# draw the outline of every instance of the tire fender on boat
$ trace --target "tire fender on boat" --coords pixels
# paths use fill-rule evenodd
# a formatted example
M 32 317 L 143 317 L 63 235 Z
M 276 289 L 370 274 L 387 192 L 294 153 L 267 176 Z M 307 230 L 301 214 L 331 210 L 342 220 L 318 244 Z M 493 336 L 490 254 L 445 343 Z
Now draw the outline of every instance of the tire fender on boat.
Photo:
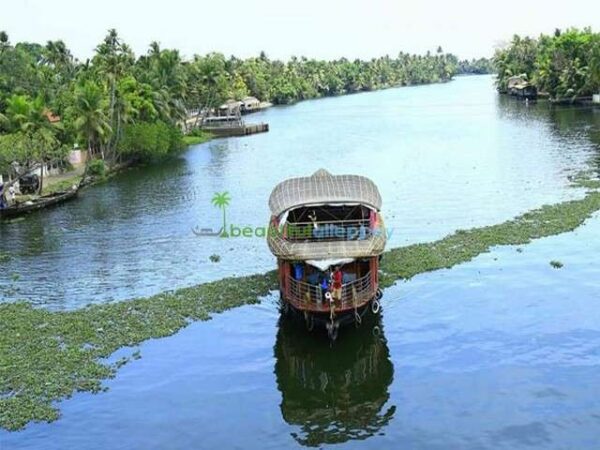
M 378 314 L 380 311 L 381 307 L 379 302 L 377 298 L 376 298 L 372 300 L 371 305 L 371 310 L 373 313 L 374 314 Z

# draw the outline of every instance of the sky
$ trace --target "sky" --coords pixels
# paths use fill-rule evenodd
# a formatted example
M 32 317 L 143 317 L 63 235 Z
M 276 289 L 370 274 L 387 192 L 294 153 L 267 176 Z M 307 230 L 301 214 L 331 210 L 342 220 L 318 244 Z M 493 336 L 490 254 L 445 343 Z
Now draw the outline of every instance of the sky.
M 536 36 L 543 32 L 550 33 L 559 28 L 591 26 L 595 31 L 600 31 L 600 0 L 572 0 L 560 3 L 549 0 L 498 0 L 493 2 L 457 0 L 448 1 L 336 0 L 160 0 L 0 0 L 0 28 L 9 34 L 11 42 L 26 41 L 44 43 L 48 40 L 62 39 L 78 59 L 88 59 L 109 28 L 115 28 L 138 55 L 147 51 L 149 42 L 156 40 L 165 48 L 178 48 L 185 57 L 216 51 L 245 58 L 265 51 L 270 58 L 289 59 L 292 55 L 334 60 L 340 57 L 368 59 L 385 55 L 395 56 L 399 52 L 424 53 L 428 50 L 435 51 L 438 45 L 461 58 L 490 57 L 497 47 L 506 44 L 515 33 Z

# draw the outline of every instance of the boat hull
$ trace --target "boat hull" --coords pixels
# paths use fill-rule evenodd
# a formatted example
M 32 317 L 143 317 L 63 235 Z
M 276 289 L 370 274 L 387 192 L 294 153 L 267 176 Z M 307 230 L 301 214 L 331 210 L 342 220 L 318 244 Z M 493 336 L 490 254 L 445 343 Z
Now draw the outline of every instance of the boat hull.
M 281 315 L 304 325 L 309 332 L 326 332 L 330 339 L 335 340 L 337 337 L 339 329 L 351 326 L 360 327 L 362 323 L 378 316 L 381 310 L 381 306 L 379 302 L 381 298 L 381 294 L 377 294 L 367 301 L 350 309 L 349 308 L 337 311 L 334 308 L 334 314 L 332 315 L 330 310 L 315 311 L 314 309 L 304 309 L 293 302 L 288 300 L 282 295 L 280 299 L 281 303 Z
M 372 302 L 378 302 L 378 298 L 374 297 L 373 298 L 354 309 L 348 309 L 334 312 L 333 319 L 330 311 L 317 311 L 300 308 L 284 298 L 281 299 L 282 305 L 282 314 L 287 315 L 306 324 L 309 330 L 316 329 L 321 329 L 328 330 L 332 323 L 336 324 L 339 328 L 351 325 L 359 326 L 367 315 L 378 315 L 380 310 L 379 303 L 375 308 Z
M 5 219 L 12 218 L 31 213 L 38 210 L 54 206 L 72 199 L 77 195 L 77 190 L 73 190 L 51 196 L 45 197 L 41 197 L 31 204 L 21 204 L 7 207 L 9 208 L 0 209 L 0 218 Z

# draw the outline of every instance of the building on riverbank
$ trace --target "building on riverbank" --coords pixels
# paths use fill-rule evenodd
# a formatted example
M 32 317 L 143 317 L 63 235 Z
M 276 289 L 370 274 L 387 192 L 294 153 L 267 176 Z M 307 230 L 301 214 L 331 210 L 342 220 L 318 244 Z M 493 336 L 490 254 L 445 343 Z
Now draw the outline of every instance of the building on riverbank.
M 243 103 L 239 101 L 231 99 L 224 103 L 219 106 L 218 111 L 218 116 L 233 116 L 240 115 Z

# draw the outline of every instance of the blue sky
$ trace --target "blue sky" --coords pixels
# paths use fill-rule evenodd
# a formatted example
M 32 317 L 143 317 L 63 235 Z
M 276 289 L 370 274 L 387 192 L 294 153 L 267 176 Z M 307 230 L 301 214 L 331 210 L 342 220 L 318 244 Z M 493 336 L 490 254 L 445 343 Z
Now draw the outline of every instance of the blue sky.
M 0 0 L 0 28 L 8 32 L 12 41 L 28 40 L 42 43 L 50 39 L 63 39 L 78 58 L 88 58 L 109 27 L 115 27 L 137 54 L 145 52 L 150 41 L 157 40 L 165 47 L 179 48 L 185 57 L 217 51 L 242 57 L 256 55 L 263 49 L 270 57 L 286 59 L 293 55 L 330 59 L 344 56 L 350 58 L 369 58 L 386 54 L 396 55 L 400 50 L 419 54 L 436 49 L 438 45 L 462 58 L 492 56 L 495 47 L 502 45 L 515 33 L 537 35 L 542 32 L 550 33 L 556 28 L 591 26 L 596 31 L 600 30 L 600 1 L 571 0 L 561 4 L 538 0 L 502 0 L 493 2 L 456 0 L 443 2 L 427 0 L 400 1 L 382 0 L 306 0 L 293 2 L 286 0 L 195 0 L 145 0 L 107 0 L 95 1 L 73 0 Z

